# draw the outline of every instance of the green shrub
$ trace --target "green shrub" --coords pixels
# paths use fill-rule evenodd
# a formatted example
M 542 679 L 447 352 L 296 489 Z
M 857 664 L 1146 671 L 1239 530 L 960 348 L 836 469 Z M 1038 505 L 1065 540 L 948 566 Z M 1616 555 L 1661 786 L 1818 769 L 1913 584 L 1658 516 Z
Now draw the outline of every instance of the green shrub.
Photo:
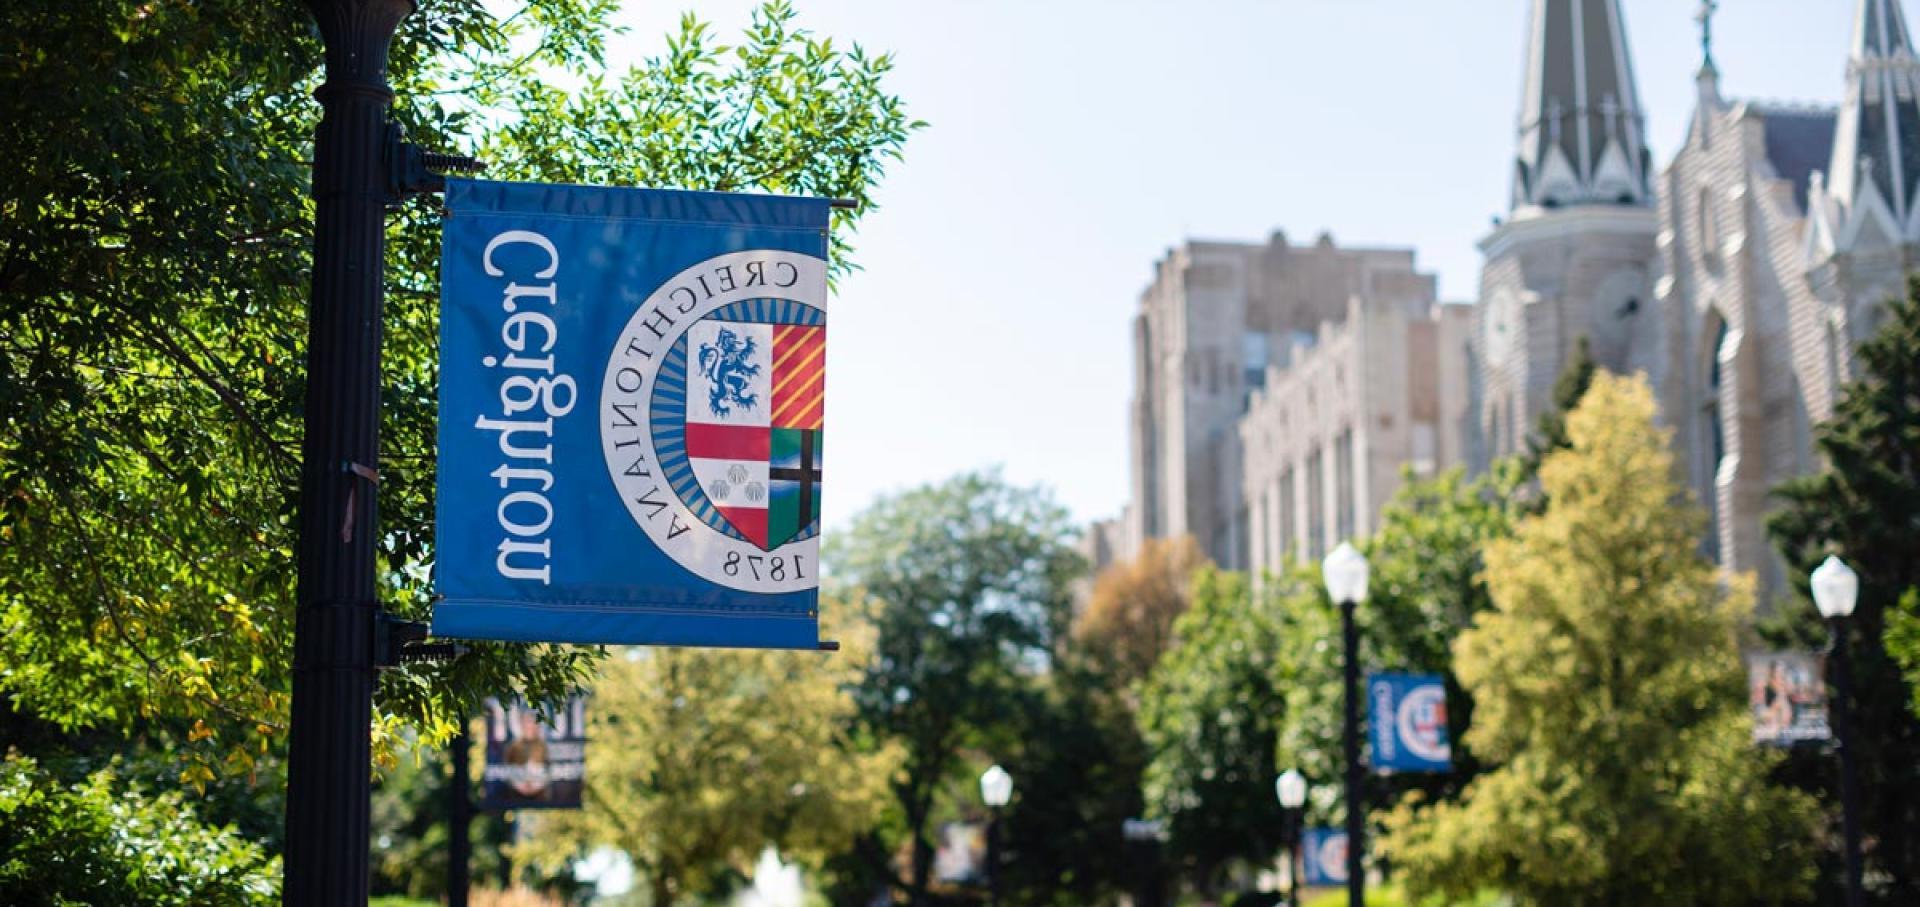
M 227 828 L 210 828 L 198 822 L 190 805 L 177 792 L 154 796 L 117 782 L 112 770 L 97 772 L 71 785 L 41 769 L 33 759 L 9 755 L 0 765 L 0 903 L 22 907 L 78 907 L 82 905 L 150 905 L 154 907 L 268 907 L 278 902 L 280 860 Z

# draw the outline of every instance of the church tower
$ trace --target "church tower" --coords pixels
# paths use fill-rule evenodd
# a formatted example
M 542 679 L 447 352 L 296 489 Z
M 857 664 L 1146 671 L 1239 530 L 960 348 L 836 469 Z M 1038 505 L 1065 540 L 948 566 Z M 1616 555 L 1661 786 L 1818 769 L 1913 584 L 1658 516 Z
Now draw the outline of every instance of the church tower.
M 1599 364 L 1617 371 L 1651 370 L 1657 360 L 1658 320 L 1652 311 L 1649 266 L 1654 259 L 1657 222 L 1644 121 L 1619 0 L 1532 0 L 1509 213 L 1479 245 L 1486 257 L 1473 342 L 1479 375 L 1479 421 L 1486 443 L 1481 460 L 1516 452 L 1550 400 L 1551 386 L 1581 337 L 1586 337 Z
M 1920 69 L 1900 0 L 1857 0 L 1844 99 L 1839 111 L 1831 162 L 1823 179 L 1816 175 L 1810 194 L 1806 263 L 1817 294 L 1830 306 L 1829 319 L 1837 345 L 1849 348 L 1869 336 L 1877 325 L 1882 301 L 1903 291 L 1903 275 L 1920 263 L 1915 244 L 1920 244 Z

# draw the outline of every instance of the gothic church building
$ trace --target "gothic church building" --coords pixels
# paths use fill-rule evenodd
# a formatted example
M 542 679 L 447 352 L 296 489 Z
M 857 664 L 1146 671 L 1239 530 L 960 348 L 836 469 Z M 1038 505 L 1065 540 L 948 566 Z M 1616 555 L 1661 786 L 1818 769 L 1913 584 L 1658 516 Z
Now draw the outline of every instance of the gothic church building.
M 1481 243 L 1486 259 L 1470 355 L 1480 363 L 1477 412 L 1489 457 L 1515 452 L 1549 400 L 1550 387 L 1582 334 L 1601 366 L 1648 375 L 1682 456 L 1686 478 L 1710 516 L 1706 549 L 1730 569 L 1757 572 L 1764 590 L 1785 588 L 1763 526 L 1771 487 L 1817 468 L 1811 430 L 1832 413 L 1838 391 L 1848 378 L 1852 348 L 1873 331 L 1882 301 L 1900 291 L 1920 238 L 1920 68 L 1899 0 L 1857 0 L 1843 102 L 1837 109 L 1784 106 L 1723 97 L 1708 35 L 1689 135 L 1671 164 L 1654 173 L 1618 0 L 1534 0 L 1510 213 Z
M 1411 253 L 1337 250 L 1324 241 L 1307 256 L 1287 256 L 1284 240 L 1226 256 L 1248 261 L 1246 283 L 1291 287 L 1280 318 L 1262 316 L 1258 293 L 1233 287 L 1184 288 L 1190 278 L 1222 278 L 1194 267 L 1219 244 L 1188 244 L 1162 262 L 1136 321 L 1132 499 L 1122 520 L 1095 526 L 1087 541 L 1098 562 L 1128 556 L 1145 537 L 1192 533 L 1217 562 L 1258 571 L 1325 550 L 1340 532 L 1370 532 L 1400 462 L 1428 470 L 1461 464 L 1477 470 L 1520 449 L 1550 401 L 1551 387 L 1582 336 L 1599 364 L 1615 372 L 1644 372 L 1655 389 L 1689 484 L 1711 519 L 1705 548 L 1729 569 L 1758 573 L 1765 596 L 1785 589 L 1763 525 L 1772 486 L 1819 468 L 1811 437 L 1852 372 L 1851 357 L 1920 256 L 1920 66 L 1900 0 L 1855 0 L 1843 98 L 1839 107 L 1796 107 L 1724 97 L 1711 51 L 1709 2 L 1696 105 L 1684 146 L 1663 170 L 1652 160 L 1620 0 L 1532 0 L 1509 210 L 1480 244 L 1485 260 L 1477 306 L 1432 306 L 1431 281 L 1413 270 Z M 1364 312 L 1391 312 L 1408 323 L 1393 336 L 1431 336 L 1431 349 L 1372 344 L 1373 355 L 1314 367 L 1362 387 L 1385 382 L 1392 392 L 1313 397 L 1313 432 L 1278 422 L 1288 412 L 1273 395 L 1304 382 L 1289 371 L 1312 361 L 1311 339 L 1381 329 L 1347 321 Z M 1266 448 L 1291 449 L 1315 468 L 1302 479 L 1287 463 L 1262 464 Z M 1220 360 L 1223 388 L 1188 363 Z M 1280 279 L 1316 255 L 1327 264 Z M 1361 493 L 1337 487 L 1340 475 L 1355 476 Z

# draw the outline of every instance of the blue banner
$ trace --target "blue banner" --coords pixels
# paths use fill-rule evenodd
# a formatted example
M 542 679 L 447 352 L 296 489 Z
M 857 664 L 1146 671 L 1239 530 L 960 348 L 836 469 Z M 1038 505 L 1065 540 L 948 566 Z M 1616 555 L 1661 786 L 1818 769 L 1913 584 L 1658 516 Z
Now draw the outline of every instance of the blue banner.
M 1417 772 L 1445 772 L 1451 769 L 1445 686 L 1441 676 L 1379 673 L 1368 676 L 1368 697 L 1373 751 L 1372 765 L 1375 770 Z
M 1348 880 L 1347 862 L 1348 854 L 1348 836 L 1345 831 L 1331 828 L 1311 828 L 1306 830 L 1303 842 L 1304 882 L 1311 886 L 1345 885 Z
M 529 641 L 816 649 L 829 203 L 820 199 L 448 180 L 443 238 L 437 508 L 435 636 Z

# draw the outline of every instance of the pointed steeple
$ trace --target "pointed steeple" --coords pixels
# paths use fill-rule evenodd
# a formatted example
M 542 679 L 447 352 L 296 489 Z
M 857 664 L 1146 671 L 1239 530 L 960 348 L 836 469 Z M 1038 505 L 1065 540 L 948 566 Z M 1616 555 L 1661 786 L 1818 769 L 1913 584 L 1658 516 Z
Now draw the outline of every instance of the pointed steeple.
M 1645 120 L 1632 67 L 1619 0 L 1532 0 L 1527 65 L 1519 126 L 1519 146 L 1514 177 L 1513 207 L 1516 218 L 1544 209 L 1575 205 L 1650 205 L 1650 156 L 1645 143 Z
M 1896 230 L 1911 236 L 1916 187 L 1920 187 L 1920 62 L 1916 60 L 1900 0 L 1858 0 L 1844 103 L 1839 114 L 1833 157 L 1827 178 L 1828 194 L 1851 214 L 1850 221 L 1869 208 L 1884 207 Z
M 1710 144 L 1714 121 L 1726 105 L 1719 92 L 1719 74 L 1713 56 L 1713 18 L 1718 10 L 1718 0 L 1702 0 L 1695 17 L 1701 31 L 1702 65 L 1695 77 L 1698 95 L 1689 143 Z

